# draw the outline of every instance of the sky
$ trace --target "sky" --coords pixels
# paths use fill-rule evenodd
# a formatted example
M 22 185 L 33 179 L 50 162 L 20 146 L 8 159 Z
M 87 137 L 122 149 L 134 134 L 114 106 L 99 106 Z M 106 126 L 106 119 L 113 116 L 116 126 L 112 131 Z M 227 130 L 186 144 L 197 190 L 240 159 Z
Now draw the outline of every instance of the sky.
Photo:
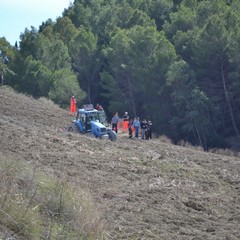
M 74 2 L 69 0 L 0 0 L 0 37 L 5 37 L 8 42 L 12 45 L 15 45 L 16 40 L 18 43 L 20 39 L 20 34 L 24 32 L 25 28 L 31 29 L 31 26 L 35 27 L 38 31 L 39 26 L 44 22 L 50 18 L 54 21 L 61 16 L 64 9 L 69 7 L 70 2 Z

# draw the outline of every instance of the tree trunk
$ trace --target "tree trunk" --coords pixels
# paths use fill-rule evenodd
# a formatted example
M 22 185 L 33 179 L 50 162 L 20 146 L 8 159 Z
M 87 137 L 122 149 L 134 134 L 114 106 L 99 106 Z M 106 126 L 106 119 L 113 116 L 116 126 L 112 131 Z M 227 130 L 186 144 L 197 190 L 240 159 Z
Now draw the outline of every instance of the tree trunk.
M 201 147 L 204 148 L 201 138 L 200 134 L 194 120 L 192 118 L 192 122 L 194 127 L 197 134 L 198 140 Z
M 224 77 L 223 65 L 221 65 L 221 74 L 223 86 L 224 92 L 226 99 L 228 107 L 230 114 L 231 119 L 233 126 L 235 132 L 238 139 L 240 140 L 240 137 L 239 132 L 237 128 L 237 127 L 233 113 L 232 107 L 230 101 L 227 89 L 225 75 Z
M 127 78 L 128 79 L 128 83 L 130 96 L 132 106 L 133 110 L 134 116 L 138 116 L 136 114 L 136 109 L 134 99 L 133 93 L 132 86 L 129 75 Z

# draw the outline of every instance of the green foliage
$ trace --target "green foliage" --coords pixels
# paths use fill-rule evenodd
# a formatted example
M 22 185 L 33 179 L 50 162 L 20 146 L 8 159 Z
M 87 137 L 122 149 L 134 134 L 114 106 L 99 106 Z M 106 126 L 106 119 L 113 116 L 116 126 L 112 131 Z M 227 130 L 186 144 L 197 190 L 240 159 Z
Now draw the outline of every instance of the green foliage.
M 1 64 L 1 70 L 7 78 L 8 83 L 17 89 L 29 93 L 36 97 L 47 96 L 63 106 L 68 103 L 70 94 L 78 95 L 79 101 L 85 100 L 90 103 L 101 102 L 111 115 L 115 111 L 123 112 L 127 110 L 131 116 L 138 116 L 151 119 L 154 123 L 156 133 L 173 137 L 177 142 L 181 139 L 197 144 L 208 145 L 207 140 L 211 135 L 223 137 L 234 135 L 240 136 L 240 96 L 239 92 L 240 60 L 238 53 L 240 49 L 240 19 L 239 15 L 240 1 L 213 0 L 153 0 L 76 0 L 54 23 L 50 18 L 42 24 L 38 30 L 32 27 L 22 32 L 19 48 L 14 48 L 10 51 L 12 60 L 8 69 L 17 74 L 13 76 L 6 72 L 6 66 Z M 11 48 L 5 44 L 8 53 Z
M 44 36 L 50 38 L 48 39 L 53 39 L 54 37 L 54 31 L 53 26 L 54 28 L 54 22 L 50 19 L 48 19 L 48 20 L 42 23 L 40 27 L 39 25 L 39 33 L 42 33 Z
M 87 92 L 88 101 L 93 102 L 96 98 L 95 94 L 98 89 L 98 76 L 100 65 L 97 56 L 97 40 L 96 36 L 94 36 L 92 32 L 87 31 L 81 27 L 74 36 L 69 44 L 69 51 L 72 57 L 72 64 L 73 68 L 78 74 L 79 83 L 84 91 Z
M 172 118 L 171 123 L 175 129 L 176 128 L 180 127 L 184 135 L 190 135 L 192 134 L 194 138 L 194 142 L 196 142 L 201 146 L 205 148 L 207 147 L 207 135 L 209 131 L 210 122 L 208 118 L 208 107 L 209 105 L 207 96 L 204 93 L 196 84 L 195 76 L 187 64 L 183 61 L 178 61 L 173 64 L 170 68 L 168 73 L 167 84 L 172 87 L 171 93 L 173 105 L 176 109 L 175 116 Z
M 23 78 L 22 77 L 21 87 L 23 91 L 29 94 L 32 94 L 34 97 L 47 96 L 48 93 L 52 84 L 51 77 L 51 71 L 44 65 L 43 65 L 41 61 L 35 60 L 30 56 L 28 57 L 27 57 L 24 63 L 25 72 Z
M 207 5 L 209 10 L 212 14 L 207 17 L 202 25 L 195 34 L 193 39 L 194 45 L 194 59 L 193 63 L 196 67 L 196 71 L 199 81 L 199 86 L 202 88 L 213 104 L 212 106 L 215 106 L 212 111 L 215 121 L 216 131 L 225 135 L 229 134 L 229 131 L 234 131 L 239 137 L 239 132 L 237 124 L 240 115 L 236 113 L 235 100 L 232 96 L 234 95 L 238 99 L 234 92 L 232 85 L 234 81 L 232 77 L 236 72 L 236 65 L 229 63 L 231 62 L 229 48 L 229 35 L 234 34 L 232 31 L 239 18 L 234 14 L 232 14 L 229 6 L 226 6 L 224 2 L 219 0 Z M 218 111 L 220 107 L 222 111 Z M 228 125 L 232 130 L 227 127 Z
M 72 22 L 68 17 L 61 17 L 63 18 L 58 18 L 56 24 L 55 23 L 54 28 L 55 32 L 59 34 L 59 37 L 65 45 L 68 45 L 71 40 L 76 33 L 77 33 L 77 29 Z
M 155 20 L 156 25 L 158 29 L 162 29 L 162 28 L 164 21 L 168 19 L 173 7 L 173 2 L 168 0 L 157 0 L 153 1 L 149 0 L 144 0 L 141 5 L 141 9 L 143 9 L 143 11 L 147 13 L 147 14 L 150 18 Z
M 136 26 L 127 30 L 118 30 L 112 38 L 108 48 L 103 51 L 107 59 L 109 67 L 111 70 L 111 74 L 115 79 L 119 88 L 123 96 L 124 101 L 120 101 L 122 105 L 127 105 L 130 113 L 136 115 L 141 112 L 147 112 L 150 107 L 158 105 L 159 96 L 158 92 L 164 84 L 164 77 L 167 71 L 169 65 L 175 59 L 175 52 L 173 47 L 169 41 L 165 37 L 163 33 L 157 31 L 156 27 L 146 27 Z M 153 118 L 154 116 L 150 115 L 149 117 Z
M 72 22 L 76 27 L 77 28 L 81 27 L 88 28 L 90 24 L 89 25 L 92 16 L 92 12 L 90 8 L 89 7 L 85 7 L 84 4 L 81 3 L 81 1 L 76 1 L 75 4 L 66 11 L 65 10 L 65 15 L 69 17 L 70 18 Z
M 37 51 L 37 47 L 35 43 L 36 43 L 38 37 L 38 33 L 36 29 L 33 27 L 31 27 L 31 30 L 27 29 L 25 29 L 24 34 L 23 32 L 20 36 L 20 52 L 23 57 L 24 58 L 29 57 L 27 56 L 32 55 L 34 58 Z
M 52 77 L 53 85 L 50 91 L 49 90 L 49 95 L 50 99 L 62 106 L 65 106 L 69 104 L 69 101 L 70 97 L 74 95 L 76 99 L 77 99 L 79 103 L 86 97 L 85 93 L 80 89 L 76 76 L 71 70 L 67 69 L 63 69 L 55 72 Z
M 15 55 L 15 51 L 14 47 L 11 46 L 10 43 L 7 42 L 5 38 L 0 38 L 0 85 L 10 81 L 6 81 L 4 80 L 8 78 L 8 76 L 11 77 L 15 75 L 14 71 L 11 70 L 11 66 L 13 61 L 14 61 Z
M 181 31 L 185 32 L 189 30 L 193 29 L 196 17 L 196 16 L 193 10 L 190 8 L 183 5 L 181 5 L 181 6 L 177 12 L 172 12 L 170 15 L 170 19 L 169 23 L 168 21 L 165 22 L 163 28 L 167 35 L 170 39 L 178 32 L 176 31 Z
M 39 34 L 36 42 L 37 48 L 36 55 L 36 59 L 41 61 L 48 69 L 54 72 L 54 71 L 59 70 L 65 68 L 71 68 L 70 57 L 68 51 L 68 49 L 61 40 L 57 39 L 52 39 L 52 40 L 44 36 L 43 34 Z
M 117 82 L 108 72 L 105 71 L 101 73 L 101 84 L 103 91 L 101 95 L 102 96 L 106 98 L 108 102 L 108 111 L 113 115 L 116 111 L 123 112 L 125 111 L 124 106 L 125 108 L 126 101 L 123 93 Z

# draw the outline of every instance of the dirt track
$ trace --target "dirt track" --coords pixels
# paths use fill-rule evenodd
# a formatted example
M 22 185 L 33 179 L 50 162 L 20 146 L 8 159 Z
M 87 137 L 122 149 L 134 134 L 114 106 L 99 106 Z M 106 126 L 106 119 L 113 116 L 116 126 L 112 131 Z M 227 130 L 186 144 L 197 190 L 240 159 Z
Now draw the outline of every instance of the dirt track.
M 64 177 L 71 183 L 89 190 L 101 209 L 108 238 L 116 240 L 124 239 L 189 240 L 235 240 L 240 239 L 240 158 L 217 155 L 169 144 L 156 139 L 151 141 L 135 140 L 128 139 L 127 135 L 120 133 L 116 143 L 105 140 L 101 141 L 97 139 L 62 131 L 64 127 L 68 126 L 71 120 L 67 112 L 43 100 L 35 100 L 26 96 L 15 93 L 4 88 L 0 88 L 0 154 L 27 161 L 38 165 L 60 177 Z

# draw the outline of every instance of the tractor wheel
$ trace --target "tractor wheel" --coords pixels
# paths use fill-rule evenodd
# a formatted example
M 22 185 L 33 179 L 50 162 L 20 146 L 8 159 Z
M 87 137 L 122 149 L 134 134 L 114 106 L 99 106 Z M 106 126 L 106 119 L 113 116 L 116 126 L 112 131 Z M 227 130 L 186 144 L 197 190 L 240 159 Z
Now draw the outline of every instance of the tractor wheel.
M 108 135 L 110 140 L 114 142 L 117 140 L 117 136 L 115 132 L 111 130 L 108 130 L 107 133 Z
M 69 125 L 68 131 L 74 133 L 78 133 L 78 130 L 76 125 L 71 125 L 70 127 Z

